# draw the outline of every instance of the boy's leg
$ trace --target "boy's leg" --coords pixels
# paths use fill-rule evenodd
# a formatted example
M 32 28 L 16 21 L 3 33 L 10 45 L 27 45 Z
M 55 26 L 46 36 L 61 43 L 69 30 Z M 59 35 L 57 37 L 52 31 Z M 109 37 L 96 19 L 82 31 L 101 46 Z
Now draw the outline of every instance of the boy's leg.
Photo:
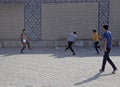
M 26 43 L 22 43 L 23 45 L 22 49 L 21 49 L 20 53 L 23 53 L 23 51 L 26 47 Z
M 97 54 L 99 54 L 98 47 L 98 40 L 95 45 L 95 48 L 97 52 Z
M 112 61 L 109 56 L 110 50 L 111 49 L 107 49 L 107 54 L 108 52 L 107 59 L 107 60 L 112 67 L 114 71 L 115 70 L 117 69 L 115 65 Z
M 70 49 L 73 53 L 74 56 L 75 54 L 75 53 L 72 47 L 73 42 L 70 42 Z
M 105 69 L 106 61 L 107 57 L 106 59 L 107 56 L 105 55 L 107 55 L 105 51 L 104 54 L 102 64 L 102 68 L 99 70 L 103 72 Z
M 26 44 L 27 43 L 29 49 L 31 49 L 30 44 L 27 40 Z

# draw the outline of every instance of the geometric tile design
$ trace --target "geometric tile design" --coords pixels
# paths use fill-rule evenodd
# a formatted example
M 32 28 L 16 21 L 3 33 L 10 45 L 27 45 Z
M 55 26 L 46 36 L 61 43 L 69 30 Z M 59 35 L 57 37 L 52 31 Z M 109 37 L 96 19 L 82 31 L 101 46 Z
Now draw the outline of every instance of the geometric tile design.
M 24 8 L 25 12 L 24 17 L 25 18 L 24 21 L 25 24 L 24 24 L 27 31 L 27 34 L 30 36 L 31 40 L 41 40 L 41 4 L 44 3 L 97 3 L 99 4 L 98 9 L 98 30 L 99 34 L 102 34 L 102 25 L 107 24 L 109 25 L 109 0 L 0 0 L 0 3 L 24 3 Z
M 40 4 L 39 0 L 26 0 L 25 3 L 25 19 L 24 24 L 25 22 L 25 27 L 27 30 L 28 35 L 29 35 L 32 40 L 40 40 L 41 36 L 41 21 L 40 23 L 41 19 L 41 2 Z
M 108 0 L 100 0 L 99 2 L 98 13 L 99 11 L 98 16 L 98 30 L 99 34 L 102 34 L 102 26 L 105 24 L 109 25 L 109 9 L 110 1 Z

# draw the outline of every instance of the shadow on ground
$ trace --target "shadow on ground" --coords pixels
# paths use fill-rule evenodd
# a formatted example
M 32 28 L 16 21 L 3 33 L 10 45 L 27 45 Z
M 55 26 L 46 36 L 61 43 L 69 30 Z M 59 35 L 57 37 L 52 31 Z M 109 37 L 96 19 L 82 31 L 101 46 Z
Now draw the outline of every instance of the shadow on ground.
M 24 54 L 21 54 L 20 51 L 21 48 L 1 48 L 0 51 L 0 55 L 4 56 L 3 57 L 7 56 L 18 55 L 22 55 L 31 54 L 29 55 L 34 54 L 39 54 L 39 55 L 43 54 L 41 55 L 48 54 L 51 56 L 49 57 L 59 58 L 57 59 L 62 58 L 77 57 L 81 58 L 86 57 L 93 57 L 91 56 L 96 57 L 94 56 L 98 57 L 102 57 L 103 55 L 103 50 L 102 52 L 101 50 L 99 55 L 96 55 L 96 53 L 93 47 L 74 47 L 73 49 L 75 50 L 76 54 L 77 55 L 73 56 L 71 51 L 69 50 L 65 51 L 65 47 L 60 47 L 59 51 L 58 49 L 57 51 L 55 47 L 54 49 L 53 47 L 51 48 L 32 48 L 32 50 L 28 50 L 27 47 L 24 51 Z M 120 56 L 119 51 L 120 53 L 120 47 L 113 47 L 112 52 L 111 50 L 110 56 Z
M 80 82 L 73 84 L 76 85 L 80 85 L 91 82 L 97 79 L 102 76 L 106 76 L 115 75 L 112 73 L 106 74 L 102 74 L 102 72 L 100 72 L 91 77 L 87 79 Z

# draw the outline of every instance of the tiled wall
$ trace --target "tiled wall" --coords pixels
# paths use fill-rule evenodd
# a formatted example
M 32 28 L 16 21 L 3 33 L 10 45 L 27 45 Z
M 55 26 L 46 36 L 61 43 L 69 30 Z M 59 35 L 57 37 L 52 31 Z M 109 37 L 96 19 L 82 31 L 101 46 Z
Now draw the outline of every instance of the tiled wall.
M 102 33 L 101 28 L 102 30 L 102 25 L 105 24 L 109 24 L 109 0 L 0 0 L 0 3 L 24 3 L 25 9 L 24 8 L 25 12 L 24 16 L 25 20 L 24 18 L 24 24 L 27 30 L 28 35 L 30 36 L 31 40 L 41 40 L 41 29 L 42 31 L 41 26 L 41 4 L 44 3 L 95 3 L 93 2 L 98 3 L 98 30 L 100 34 Z
M 115 41 L 120 41 L 120 10 L 119 12 L 120 8 L 120 0 L 111 0 L 110 5 L 110 29 L 112 33 L 113 39 Z

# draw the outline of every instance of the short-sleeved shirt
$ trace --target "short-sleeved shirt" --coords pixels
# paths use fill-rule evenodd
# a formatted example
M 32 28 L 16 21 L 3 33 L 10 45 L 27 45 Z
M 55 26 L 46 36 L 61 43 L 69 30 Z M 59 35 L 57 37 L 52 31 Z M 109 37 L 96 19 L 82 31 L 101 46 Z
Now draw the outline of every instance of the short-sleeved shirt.
M 93 40 L 95 41 L 99 41 L 99 35 L 96 33 L 94 33 L 93 36 Z
M 106 48 L 111 48 L 112 46 L 112 36 L 110 31 L 106 31 L 108 32 L 104 32 L 103 35 L 103 41 L 106 37 L 107 41 L 107 45 Z
M 70 33 L 68 39 L 68 41 L 74 42 L 76 38 L 76 35 L 74 33 Z

